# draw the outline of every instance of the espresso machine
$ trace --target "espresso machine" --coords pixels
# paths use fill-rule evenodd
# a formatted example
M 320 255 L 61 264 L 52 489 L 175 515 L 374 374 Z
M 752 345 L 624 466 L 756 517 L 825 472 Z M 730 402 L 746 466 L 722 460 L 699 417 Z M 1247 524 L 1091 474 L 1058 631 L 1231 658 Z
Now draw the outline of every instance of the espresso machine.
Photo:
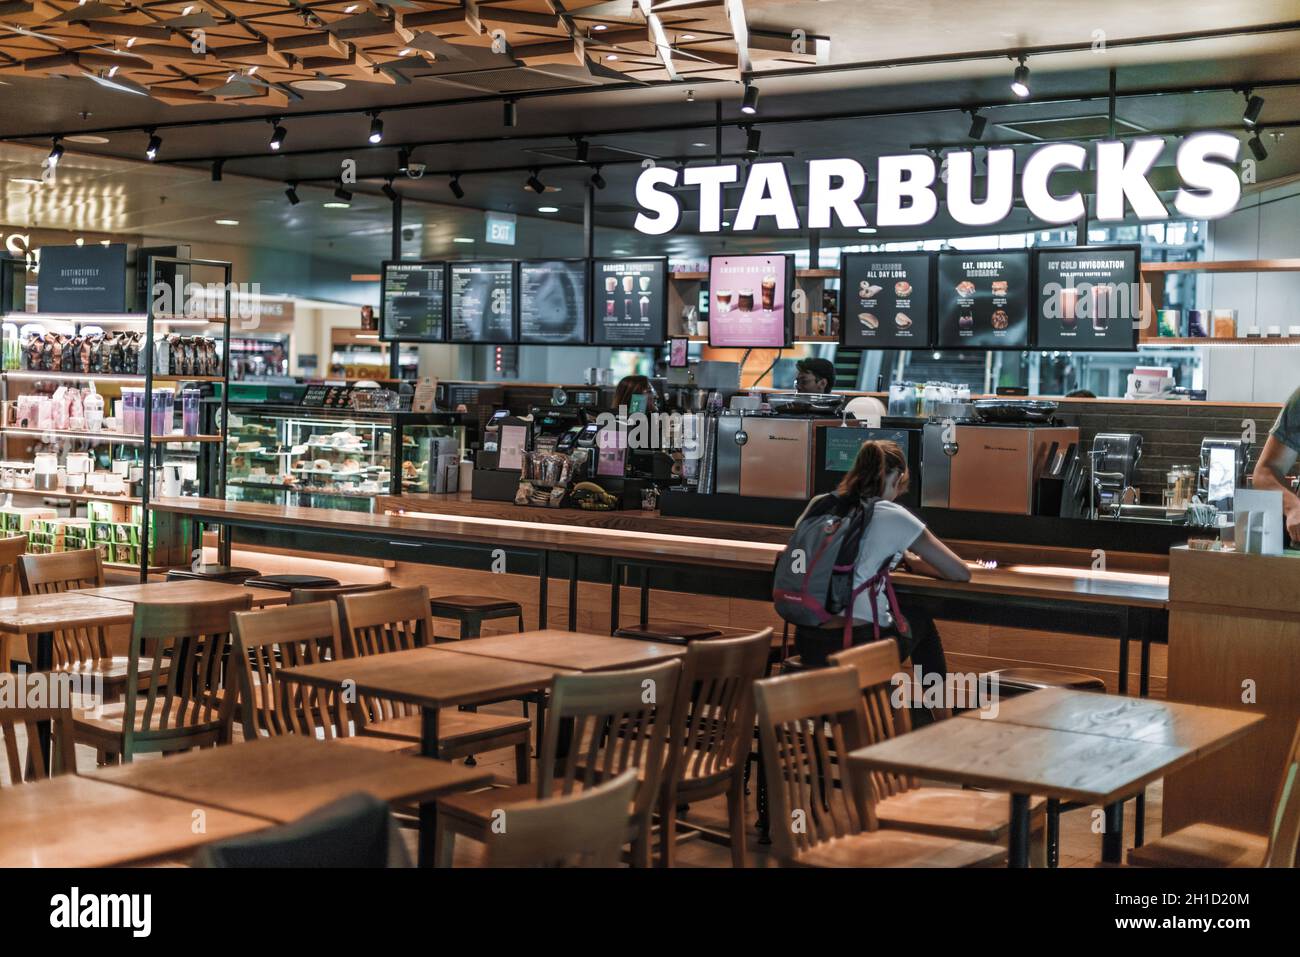
M 1228 438 L 1207 437 L 1202 440 L 1198 473 L 1197 490 L 1201 499 L 1221 512 L 1231 512 L 1235 490 L 1246 485 L 1251 446 L 1240 437 Z
M 1096 518 L 1102 509 L 1117 512 L 1123 505 L 1137 505 L 1140 497 L 1136 487 L 1137 466 L 1142 454 L 1142 435 L 1135 433 L 1099 433 L 1094 436 L 1090 457 L 1092 497 L 1092 517 Z

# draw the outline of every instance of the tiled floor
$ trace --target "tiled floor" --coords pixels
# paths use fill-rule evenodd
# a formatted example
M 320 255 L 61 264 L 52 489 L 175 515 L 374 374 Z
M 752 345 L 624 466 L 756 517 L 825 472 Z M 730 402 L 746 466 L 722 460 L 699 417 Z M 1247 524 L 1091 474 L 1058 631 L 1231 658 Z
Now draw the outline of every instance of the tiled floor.
M 1100 808 L 1085 808 L 1065 813 L 1061 819 L 1060 867 L 1095 867 L 1100 859 L 1100 829 Z M 684 842 L 678 847 L 677 864 L 683 867 L 730 867 L 730 852 L 727 846 L 695 838 Z M 760 845 L 754 823 L 756 818 L 754 789 L 757 781 L 751 779 L 751 793 L 747 799 L 748 855 L 750 866 L 776 866 L 769 847 Z M 685 820 L 725 832 L 727 827 L 725 798 L 719 797 L 692 806 Z M 503 749 L 478 756 L 480 766 L 490 769 L 502 783 L 515 783 L 513 750 Z M 1153 837 L 1160 833 L 1162 781 L 1148 788 L 1146 804 L 1146 834 Z M 483 846 L 467 839 L 457 839 L 455 866 L 475 866 L 482 863 Z M 96 765 L 93 749 L 78 746 L 78 770 L 90 770 Z M 1126 803 L 1125 824 L 1126 832 L 1125 847 L 1133 844 L 1134 802 Z M 503 703 L 487 706 L 481 710 L 518 715 L 518 705 Z M 409 843 L 413 860 L 416 852 L 416 830 L 406 826 L 401 832 Z M 9 785 L 7 763 L 0 760 L 0 784 Z M 136 760 L 158 760 L 156 755 L 143 755 Z M 20 732 L 20 750 L 26 751 Z

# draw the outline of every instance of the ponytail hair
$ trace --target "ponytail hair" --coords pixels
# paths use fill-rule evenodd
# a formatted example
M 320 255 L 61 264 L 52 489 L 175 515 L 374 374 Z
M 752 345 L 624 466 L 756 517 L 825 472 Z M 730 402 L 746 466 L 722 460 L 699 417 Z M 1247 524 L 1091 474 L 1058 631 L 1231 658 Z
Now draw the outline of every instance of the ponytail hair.
M 840 496 L 854 501 L 882 497 L 889 473 L 897 471 L 901 473 L 898 486 L 899 493 L 907 489 L 909 477 L 906 459 L 899 445 L 895 442 L 887 440 L 871 440 L 863 443 L 852 466 L 839 485 L 837 491 Z

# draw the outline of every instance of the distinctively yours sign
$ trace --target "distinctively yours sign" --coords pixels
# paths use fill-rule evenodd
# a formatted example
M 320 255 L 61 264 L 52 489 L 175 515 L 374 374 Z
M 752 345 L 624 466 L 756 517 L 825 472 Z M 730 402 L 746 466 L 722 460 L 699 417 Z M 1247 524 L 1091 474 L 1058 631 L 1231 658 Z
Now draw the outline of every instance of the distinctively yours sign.
M 1165 149 L 1162 137 L 1141 137 L 1128 141 L 1096 142 L 1092 155 L 1080 144 L 1050 144 L 1031 152 L 1020 173 L 1020 191 L 1031 214 L 1046 223 L 1059 224 L 1078 221 L 1087 209 L 1080 189 L 1058 196 L 1048 187 L 1054 172 L 1093 170 L 1096 200 L 1095 217 L 1099 223 L 1124 219 L 1126 200 L 1141 221 L 1163 220 L 1171 215 L 1147 177 Z M 771 218 L 778 229 L 831 228 L 835 219 L 843 227 L 858 228 L 868 225 L 857 203 L 867 189 L 866 169 L 852 158 L 807 161 L 807 216 L 802 224 L 783 163 L 755 162 L 747 169 L 741 201 L 730 228 L 737 232 L 753 231 L 761 219 Z M 1241 145 L 1235 135 L 1208 131 L 1187 137 L 1178 146 L 1175 169 L 1181 181 L 1173 205 L 1184 218 L 1218 219 L 1235 210 L 1242 188 L 1235 166 Z M 732 164 L 678 169 L 656 166 L 645 169 L 638 178 L 635 195 L 641 208 L 634 225 L 638 231 L 656 236 L 676 229 L 682 212 L 678 198 L 666 190 L 682 186 L 699 188 L 699 233 L 717 232 L 722 229 L 724 185 L 740 182 L 740 167 Z M 992 225 L 1005 219 L 1012 210 L 1016 173 L 1013 149 L 988 148 L 984 198 L 974 197 L 974 151 L 956 150 L 946 153 L 946 207 L 953 220 L 968 226 Z M 937 216 L 939 200 L 935 187 L 938 171 L 935 158 L 927 153 L 881 156 L 876 166 L 876 227 L 921 226 Z

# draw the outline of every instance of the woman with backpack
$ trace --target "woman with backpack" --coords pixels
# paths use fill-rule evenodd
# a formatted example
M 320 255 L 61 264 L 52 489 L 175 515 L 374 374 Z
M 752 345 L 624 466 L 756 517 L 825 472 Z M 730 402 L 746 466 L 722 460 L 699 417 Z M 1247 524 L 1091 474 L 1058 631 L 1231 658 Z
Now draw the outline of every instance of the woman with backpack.
M 843 566 L 847 585 L 851 580 L 851 620 L 839 609 L 828 609 L 839 613 L 818 625 L 796 624 L 795 645 L 805 667 L 825 667 L 827 656 L 847 647 L 891 636 L 899 642 L 900 659 L 908 658 L 925 673 L 946 674 L 946 662 L 938 634 L 929 616 L 904 617 L 898 611 L 888 573 L 906 557 L 908 571 L 952 581 L 969 581 L 972 575 L 966 564 L 928 529 L 922 521 L 894 501 L 908 489 L 909 475 L 905 454 L 893 441 L 866 441 L 836 492 L 814 498 L 796 524 L 797 529 L 809 520 L 835 521 L 836 517 L 861 521 L 860 543 L 849 580 L 847 566 L 835 565 L 837 573 Z

